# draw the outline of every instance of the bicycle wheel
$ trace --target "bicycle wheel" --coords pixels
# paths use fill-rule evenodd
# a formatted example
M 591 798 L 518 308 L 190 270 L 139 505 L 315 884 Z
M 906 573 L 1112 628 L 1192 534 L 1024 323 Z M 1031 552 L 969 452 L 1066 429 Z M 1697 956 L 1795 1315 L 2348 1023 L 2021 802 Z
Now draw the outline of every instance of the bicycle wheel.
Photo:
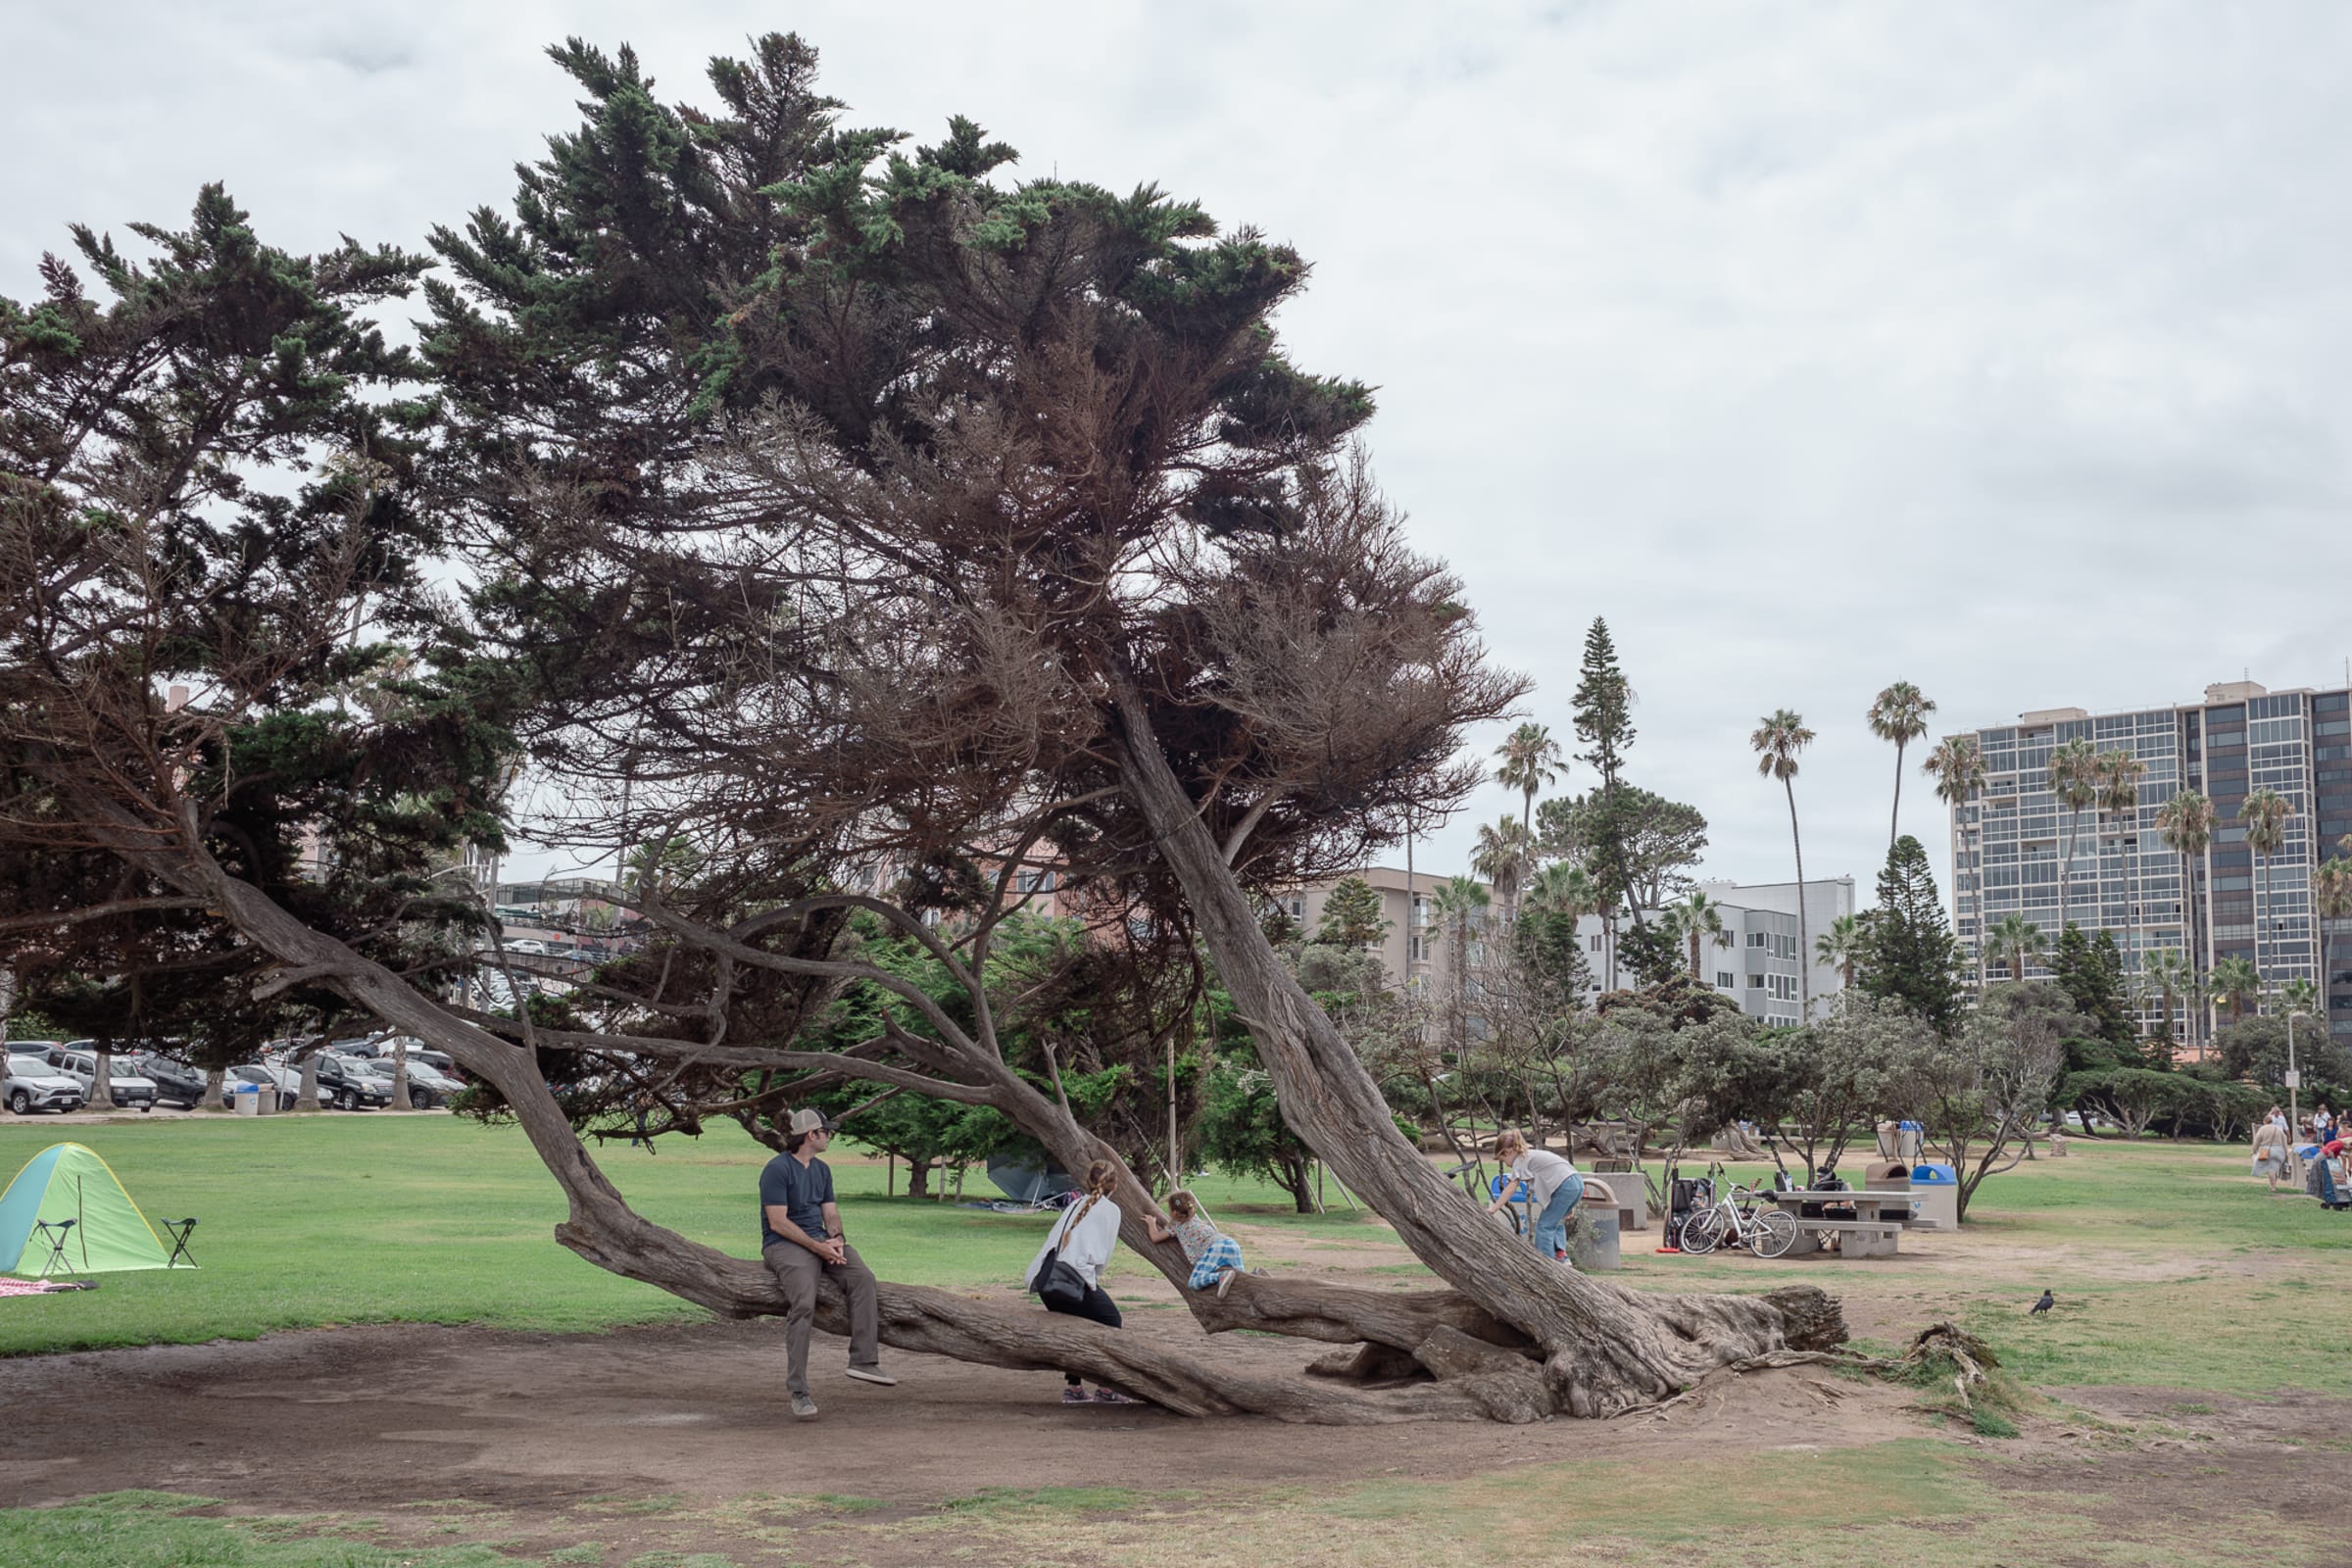
M 1748 1239 L 1751 1250 L 1758 1257 L 1777 1258 L 1787 1253 L 1797 1238 L 1798 1230 L 1794 1217 L 1777 1208 L 1759 1213 L 1753 1222 Z
M 1682 1252 L 1693 1255 L 1703 1255 L 1712 1251 L 1719 1244 L 1729 1226 L 1728 1216 L 1719 1208 L 1710 1206 L 1693 1211 L 1685 1221 L 1680 1246 Z

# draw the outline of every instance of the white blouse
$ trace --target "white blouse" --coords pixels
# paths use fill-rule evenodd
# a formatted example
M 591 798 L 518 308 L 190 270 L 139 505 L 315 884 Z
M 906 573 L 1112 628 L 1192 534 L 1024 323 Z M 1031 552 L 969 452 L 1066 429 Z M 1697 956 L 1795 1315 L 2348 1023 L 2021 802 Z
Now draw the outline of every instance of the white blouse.
M 1069 1209 L 1051 1231 L 1024 1273 L 1022 1283 L 1025 1288 L 1043 1262 L 1046 1251 L 1060 1245 L 1060 1260 L 1071 1265 L 1090 1287 L 1099 1286 L 1102 1270 L 1107 1265 L 1118 1238 L 1123 1213 L 1107 1197 L 1096 1200 L 1080 1220 L 1077 1216 L 1085 1200 Z

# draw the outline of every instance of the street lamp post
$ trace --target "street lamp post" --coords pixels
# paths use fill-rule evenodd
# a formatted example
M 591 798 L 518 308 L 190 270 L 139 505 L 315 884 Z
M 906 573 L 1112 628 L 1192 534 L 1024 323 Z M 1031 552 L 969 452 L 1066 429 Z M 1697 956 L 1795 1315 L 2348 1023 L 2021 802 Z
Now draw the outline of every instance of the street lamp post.
M 2313 1016 L 2307 1011 L 2297 1009 L 2287 1012 L 2288 1060 L 2286 1077 L 2290 1098 L 2289 1150 L 2291 1166 L 2300 1181 L 2300 1159 L 2297 1150 L 2300 1137 L 2299 1102 L 2299 1073 L 2295 1049 L 2295 1020 Z

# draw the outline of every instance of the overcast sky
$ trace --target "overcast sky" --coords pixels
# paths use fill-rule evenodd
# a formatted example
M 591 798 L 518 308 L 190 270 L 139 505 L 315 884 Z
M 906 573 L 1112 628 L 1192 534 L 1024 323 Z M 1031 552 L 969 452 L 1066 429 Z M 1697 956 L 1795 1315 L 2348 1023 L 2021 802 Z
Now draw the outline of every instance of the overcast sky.
M 1861 722 L 1874 692 L 1897 677 L 1923 686 L 1955 729 L 2074 703 L 2096 710 L 2192 699 L 2213 679 L 2340 685 L 2352 645 L 2352 531 L 2345 522 L 2352 347 L 2352 7 L 2314 5 L 1376 4 L 603 5 L 384 3 L 10 6 L 15 73 L 0 105 L 0 294 L 22 297 L 68 220 L 180 220 L 201 181 L 223 179 L 274 244 L 313 249 L 342 233 L 420 247 L 428 224 L 512 196 L 512 167 L 573 118 L 565 81 L 539 51 L 565 32 L 639 48 L 669 98 L 708 103 L 702 64 L 758 31 L 795 27 L 824 52 L 824 82 L 853 118 L 931 137 L 957 112 L 1022 150 L 1020 172 L 1161 186 L 1298 245 L 1317 270 L 1282 327 L 1302 364 L 1381 387 L 1371 438 L 1385 484 L 1465 579 L 1497 659 L 1537 679 L 1530 714 L 1564 736 L 1584 627 L 1605 614 L 1639 695 L 1636 780 L 1700 807 L 1713 824 L 1706 873 L 1761 881 L 1789 875 L 1788 822 L 1780 789 L 1757 778 L 1745 737 L 1763 712 L 1792 707 L 1820 733 L 1796 783 L 1810 871 L 1870 882 L 1884 854 L 1893 755 Z M 1514 804 L 1498 787 L 1420 853 L 1423 868 L 1458 869 L 1475 822 Z M 1941 811 L 1914 771 L 1903 809 L 1948 881 Z

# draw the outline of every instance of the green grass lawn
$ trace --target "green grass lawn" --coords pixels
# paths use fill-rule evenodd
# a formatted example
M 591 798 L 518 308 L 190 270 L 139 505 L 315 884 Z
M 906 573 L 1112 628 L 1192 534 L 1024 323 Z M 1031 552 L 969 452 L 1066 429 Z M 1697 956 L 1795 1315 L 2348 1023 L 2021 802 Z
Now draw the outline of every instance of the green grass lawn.
M 552 1239 L 565 1209 L 557 1187 L 518 1131 L 441 1116 L 323 1113 L 211 1124 L 136 1119 L 82 1126 L 0 1116 L 0 1182 L 53 1142 L 81 1142 L 104 1157 L 150 1219 L 196 1215 L 199 1269 L 103 1274 L 97 1292 L 9 1299 L 0 1313 L 0 1354 L 254 1337 L 272 1330 L 339 1324 L 419 1322 L 563 1332 L 701 1317 L 703 1309 L 583 1262 Z M 886 1169 L 846 1145 L 832 1158 L 846 1230 L 869 1265 L 889 1280 L 953 1288 L 1013 1284 L 1051 1221 L 884 1195 Z M 597 1157 L 632 1204 L 657 1223 L 745 1258 L 758 1255 L 757 1175 L 770 1152 L 731 1126 L 693 1142 L 665 1140 L 659 1154 L 612 1145 Z M 1362 1213 L 1298 1216 L 1280 1192 L 1210 1177 L 1198 1186 L 1214 1212 L 1313 1236 L 1378 1230 Z M 1158 1275 L 1125 1255 L 1111 1269 L 1111 1289 Z M 966 1198 L 999 1196 L 976 1170 L 966 1181 Z
M 398 1519 L 230 1517 L 200 1499 L 126 1493 L 53 1508 L 0 1510 L 0 1564 L 46 1568 L 98 1562 L 170 1568 L 488 1568 L 524 1561 L 632 1568 L 750 1568 L 821 1529 L 832 1560 L 1059 1561 L 1076 1527 L 1097 1560 L 1145 1568 L 1405 1559 L 1435 1568 L 1513 1557 L 1618 1568 L 1932 1561 L 1966 1568 L 2042 1559 L 2054 1533 L 2078 1562 L 2126 1568 L 2230 1560 L 2309 1560 L 2328 1533 L 2208 1496 L 2192 1538 L 2132 1499 L 2129 1452 L 2063 1491 L 2008 1492 L 2009 1443 L 1970 1451 L 1941 1434 L 1833 1451 L 1749 1452 L 1725 1432 L 1675 1463 L 1537 1464 L 1433 1484 L 1376 1477 L 1321 1490 L 1257 1486 L 1238 1477 L 1230 1494 L 995 1491 L 912 1509 L 824 1496 L 729 1499 L 629 1520 L 629 1545 L 611 1517 L 583 1502 L 577 1520 L 523 1546 L 496 1508 L 449 1521 L 421 1502 Z M 97 1149 L 151 1216 L 198 1214 L 201 1270 L 105 1275 L 100 1291 L 0 1302 L 0 1354 L 254 1336 L 273 1329 L 399 1320 L 570 1332 L 699 1316 L 699 1309 L 577 1260 L 551 1238 L 564 1210 L 554 1185 L 517 1132 L 446 1118 L 337 1114 L 209 1124 L 129 1119 L 87 1128 L 0 1117 L 0 1178 L 51 1143 L 71 1139 Z M 1628 1238 L 1624 1282 L 1645 1290 L 1763 1290 L 1793 1281 L 1824 1285 L 1889 1334 L 1947 1315 L 1983 1334 L 2029 1384 L 2131 1383 L 2254 1396 L 2289 1387 L 2352 1396 L 2345 1291 L 2352 1286 L 2352 1219 L 2266 1193 L 2234 1147 L 2078 1143 L 2074 1158 L 2037 1161 L 1984 1187 L 1965 1237 L 1906 1244 L 1944 1262 L 1808 1262 L 1657 1256 L 1654 1231 Z M 884 1169 L 845 1147 L 834 1159 L 848 1229 L 886 1277 L 951 1287 L 1011 1285 L 1048 1221 L 884 1196 Z M 653 1154 L 613 1146 L 598 1157 L 631 1201 L 655 1220 L 739 1256 L 756 1251 L 756 1177 L 768 1152 L 731 1129 Z M 1215 1213 L 1302 1250 L 1394 1239 L 1359 1210 L 1298 1217 L 1279 1192 L 1210 1178 L 1198 1184 Z M 1124 1257 L 1112 1271 L 1113 1294 L 1159 1286 L 1144 1264 Z M 2021 1307 L 2045 1284 L 2059 1292 L 2059 1312 L 2029 1321 Z M 1398 1253 L 1375 1278 L 1400 1283 L 1420 1271 Z
M 700 1317 L 700 1308 L 582 1262 L 551 1238 L 564 1210 L 557 1189 L 517 1131 L 450 1118 L 332 1113 L 208 1125 L 130 1118 L 93 1127 L 0 1116 L 0 1175 L 10 1175 L 38 1150 L 68 1137 L 101 1152 L 150 1216 L 197 1214 L 199 1269 L 104 1275 L 98 1292 L 10 1300 L 0 1312 L 0 1354 L 254 1337 L 272 1330 L 353 1323 L 420 1322 L 564 1332 Z M 2008 1260 L 1956 1280 L 1889 1264 L 1654 1256 L 1655 1231 L 1627 1238 L 1625 1281 L 1642 1289 L 1763 1290 L 1793 1281 L 1821 1284 L 1856 1302 L 1884 1298 L 1904 1322 L 1950 1315 L 1992 1340 L 2026 1379 L 2042 1383 L 2164 1383 L 2239 1394 L 2296 1387 L 2352 1394 L 2352 1358 L 2343 1355 L 2344 1291 L 2352 1285 L 2352 1218 L 2267 1194 L 2233 1147 L 2077 1143 L 2074 1158 L 2038 1161 L 1987 1182 L 1971 1210 L 1970 1237 L 1999 1243 Z M 846 1227 L 865 1258 L 888 1279 L 956 1288 L 1013 1284 L 1049 1221 L 913 1200 L 884 1197 L 885 1169 L 846 1145 L 834 1157 Z M 768 1152 L 732 1127 L 653 1153 L 612 1145 L 598 1158 L 633 1204 L 662 1224 L 739 1256 L 756 1254 L 756 1177 Z M 1279 1191 L 1209 1177 L 1197 1184 L 1215 1214 L 1314 1246 L 1388 1236 L 1360 1210 L 1298 1216 Z M 1109 1275 L 1114 1296 L 1157 1281 L 1152 1269 L 1123 1252 Z M 2059 1290 L 2062 1311 L 2027 1326 L 2019 1310 L 2045 1284 Z M 1401 1254 L 1380 1277 L 1399 1282 L 1422 1272 Z M 966 1196 L 995 1193 L 975 1171 Z

